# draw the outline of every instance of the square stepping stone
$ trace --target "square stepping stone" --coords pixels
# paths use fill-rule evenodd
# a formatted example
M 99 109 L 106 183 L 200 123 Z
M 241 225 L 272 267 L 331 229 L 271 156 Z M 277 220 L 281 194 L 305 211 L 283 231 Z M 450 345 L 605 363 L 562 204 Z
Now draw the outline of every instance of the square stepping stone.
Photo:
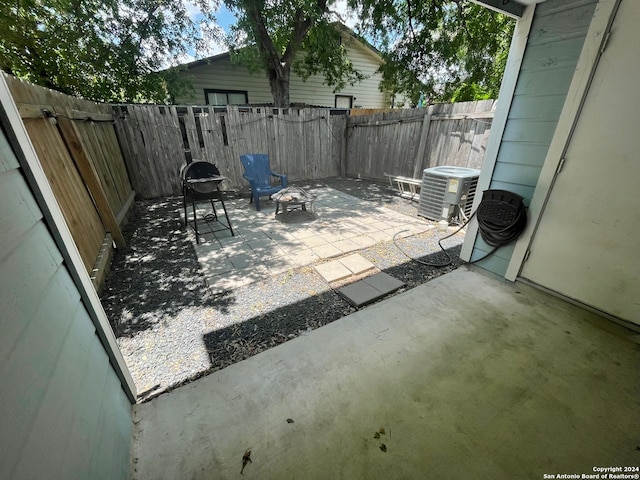
M 341 280 L 348 277 L 352 275 L 352 272 L 346 267 L 338 261 L 336 260 L 330 262 L 314 266 L 315 270 L 329 283 Z
M 359 254 L 353 254 L 339 259 L 339 261 L 355 275 L 362 273 L 375 268 L 374 264 L 370 262 Z
M 360 307 L 368 304 L 406 285 L 399 280 L 383 272 L 381 272 L 338 289 L 337 292 L 347 300 L 351 304 L 356 307 Z

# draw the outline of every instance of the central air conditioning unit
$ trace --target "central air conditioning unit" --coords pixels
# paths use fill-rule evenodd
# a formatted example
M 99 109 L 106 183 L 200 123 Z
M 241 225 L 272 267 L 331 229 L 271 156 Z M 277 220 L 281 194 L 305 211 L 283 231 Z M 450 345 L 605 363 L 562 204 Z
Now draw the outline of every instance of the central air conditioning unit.
M 423 170 L 418 215 L 437 221 L 442 220 L 449 222 L 453 219 L 462 220 L 470 215 L 474 196 L 476 191 L 480 170 L 454 166 L 439 166 Z

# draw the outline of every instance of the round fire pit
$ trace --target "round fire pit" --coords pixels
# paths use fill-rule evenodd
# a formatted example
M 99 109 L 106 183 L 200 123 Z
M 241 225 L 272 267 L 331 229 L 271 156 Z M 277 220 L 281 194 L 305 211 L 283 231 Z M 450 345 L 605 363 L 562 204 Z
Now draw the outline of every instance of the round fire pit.
M 282 208 L 282 218 L 286 223 L 287 219 L 288 213 L 298 209 L 302 211 L 309 212 L 313 215 L 314 214 L 313 207 L 315 197 L 310 193 L 299 187 L 287 187 L 272 195 L 272 199 L 276 202 L 276 206 L 275 215 L 277 216 L 281 206 Z

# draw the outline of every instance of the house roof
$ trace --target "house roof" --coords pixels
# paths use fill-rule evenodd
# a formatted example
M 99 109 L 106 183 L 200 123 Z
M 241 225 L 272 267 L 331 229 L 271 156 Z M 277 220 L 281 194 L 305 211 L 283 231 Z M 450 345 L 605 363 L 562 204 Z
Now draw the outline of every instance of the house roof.
M 219 60 L 225 59 L 230 57 L 230 52 L 229 51 L 221 53 L 211 56 L 197 60 L 180 65 L 189 69 L 200 66 L 209 64 Z
M 373 56 L 377 58 L 382 64 L 383 62 L 381 52 L 363 38 L 359 36 L 352 30 L 348 27 L 340 22 L 333 22 L 332 25 L 342 33 L 346 34 L 354 40 L 358 42 L 363 47 Z M 180 65 L 181 67 L 185 67 L 186 69 L 190 69 L 201 66 L 210 64 L 230 57 L 230 52 L 228 51 Z

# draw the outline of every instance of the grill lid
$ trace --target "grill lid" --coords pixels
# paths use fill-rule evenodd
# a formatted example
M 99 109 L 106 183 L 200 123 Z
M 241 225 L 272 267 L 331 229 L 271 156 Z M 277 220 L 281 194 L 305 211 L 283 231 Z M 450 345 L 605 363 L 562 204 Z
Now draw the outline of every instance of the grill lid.
M 218 184 L 223 180 L 216 165 L 205 161 L 194 161 L 190 163 L 183 165 L 180 172 L 180 176 L 185 186 L 199 193 L 209 193 L 216 190 Z

